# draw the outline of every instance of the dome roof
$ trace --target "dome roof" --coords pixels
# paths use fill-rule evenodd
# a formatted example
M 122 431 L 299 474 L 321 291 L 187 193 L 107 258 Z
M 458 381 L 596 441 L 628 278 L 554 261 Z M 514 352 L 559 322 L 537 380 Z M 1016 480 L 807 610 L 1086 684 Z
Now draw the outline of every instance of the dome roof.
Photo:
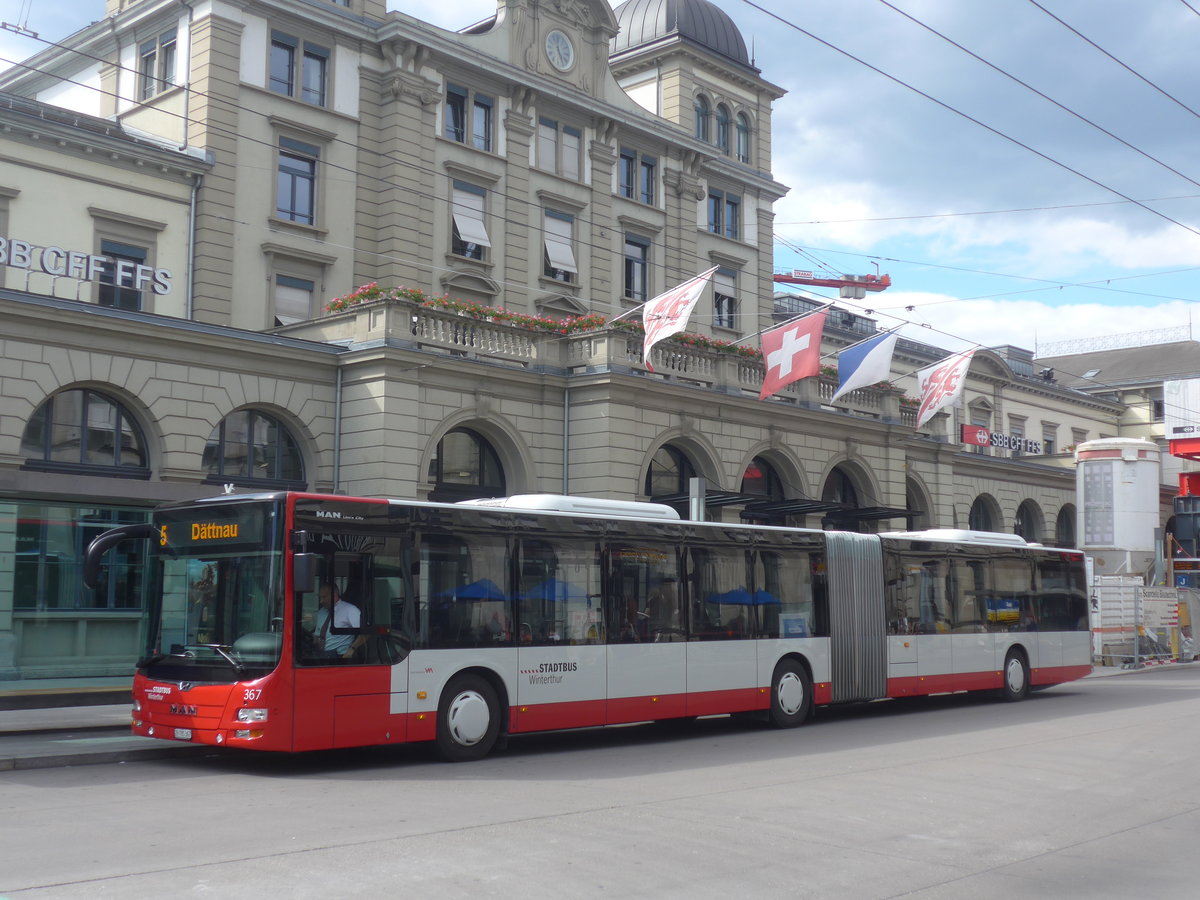
M 725 57 L 744 66 L 752 67 L 742 35 L 730 17 L 708 0 L 628 0 L 613 11 L 620 30 L 610 44 L 610 52 L 614 55 L 665 39 L 677 36 Z

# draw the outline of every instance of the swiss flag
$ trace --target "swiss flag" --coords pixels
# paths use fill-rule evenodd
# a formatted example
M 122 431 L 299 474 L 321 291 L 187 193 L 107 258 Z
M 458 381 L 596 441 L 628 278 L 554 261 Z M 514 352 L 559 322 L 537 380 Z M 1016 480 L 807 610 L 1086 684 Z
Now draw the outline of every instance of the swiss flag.
M 822 311 L 807 316 L 800 320 L 782 325 L 763 333 L 761 339 L 761 347 L 766 371 L 759 399 L 765 399 L 795 381 L 819 374 L 821 340 L 826 313 Z

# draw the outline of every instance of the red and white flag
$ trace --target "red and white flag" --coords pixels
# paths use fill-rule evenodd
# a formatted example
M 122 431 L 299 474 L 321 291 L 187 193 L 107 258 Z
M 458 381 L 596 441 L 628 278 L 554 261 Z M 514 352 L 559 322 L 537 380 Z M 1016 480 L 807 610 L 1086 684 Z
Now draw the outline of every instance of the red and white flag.
M 650 352 L 654 344 L 671 335 L 683 331 L 690 315 L 701 294 L 718 267 L 714 266 L 709 270 L 648 301 L 643 308 L 642 318 L 645 332 L 643 351 L 644 362 L 648 370 L 654 372 Z
M 925 422 L 945 406 L 957 403 L 961 397 L 965 384 L 967 371 L 975 350 L 971 349 L 947 358 L 917 372 L 917 376 L 921 397 L 920 405 L 917 416 L 916 427 L 920 428 Z
M 761 337 L 761 346 L 765 369 L 764 379 L 759 399 L 765 399 L 793 382 L 819 374 L 821 339 L 827 313 L 821 311 L 764 332 Z

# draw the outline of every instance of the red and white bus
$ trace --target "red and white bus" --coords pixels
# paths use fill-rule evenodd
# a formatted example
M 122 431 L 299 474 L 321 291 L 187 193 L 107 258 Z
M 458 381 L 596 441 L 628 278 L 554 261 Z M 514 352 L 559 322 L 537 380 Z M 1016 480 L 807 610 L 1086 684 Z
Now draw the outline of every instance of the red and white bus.
M 662 505 L 537 495 L 455 505 L 277 492 L 164 505 L 147 525 L 113 528 L 89 546 L 86 577 L 95 577 L 104 553 L 123 539 L 150 537 L 151 597 L 145 647 L 134 682 L 133 733 L 167 739 L 282 752 L 434 740 L 450 760 L 481 758 L 508 734 L 732 713 L 756 713 L 780 728 L 801 724 L 815 705 L 982 689 L 1019 701 L 1032 689 L 1077 679 L 1091 672 L 1084 557 L 1080 552 L 1029 545 L 1016 536 L 955 531 L 868 534 L 688 521 Z M 331 619 L 321 603 L 323 592 L 337 607 Z

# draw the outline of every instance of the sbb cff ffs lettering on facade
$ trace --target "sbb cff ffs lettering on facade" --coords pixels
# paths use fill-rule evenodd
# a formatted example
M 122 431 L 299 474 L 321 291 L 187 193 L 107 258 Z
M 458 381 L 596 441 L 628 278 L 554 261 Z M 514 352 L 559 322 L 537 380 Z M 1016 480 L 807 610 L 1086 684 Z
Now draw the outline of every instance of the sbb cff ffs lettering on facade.
M 171 289 L 172 274 L 169 270 L 148 266 L 131 260 L 64 249 L 56 246 L 39 247 L 26 240 L 0 237 L 0 263 L 11 268 L 34 271 L 57 277 L 66 277 L 92 282 L 102 275 L 111 276 L 111 283 L 134 288 L 139 291 L 148 289 L 158 296 L 168 294 Z
M 1042 442 L 1021 437 L 991 431 L 985 427 L 974 425 L 962 425 L 960 431 L 960 439 L 962 443 L 977 446 L 1011 450 L 1027 454 L 1038 455 L 1042 454 Z

